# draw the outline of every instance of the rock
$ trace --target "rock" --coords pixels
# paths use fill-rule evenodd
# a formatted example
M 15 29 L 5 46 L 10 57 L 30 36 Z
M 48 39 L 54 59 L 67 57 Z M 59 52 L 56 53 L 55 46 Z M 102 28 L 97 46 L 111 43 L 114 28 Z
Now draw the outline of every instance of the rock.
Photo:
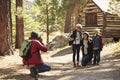
M 49 50 L 51 50 L 64 47 L 65 46 L 68 44 L 68 40 L 65 36 L 61 35 L 60 36 L 56 36 L 52 41 L 47 44 L 48 51 Z

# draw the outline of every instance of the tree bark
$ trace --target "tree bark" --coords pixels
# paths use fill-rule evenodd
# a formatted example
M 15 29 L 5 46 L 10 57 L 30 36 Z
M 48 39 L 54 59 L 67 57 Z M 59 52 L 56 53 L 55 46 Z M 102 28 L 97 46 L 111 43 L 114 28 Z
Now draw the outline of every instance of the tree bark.
M 65 22 L 65 25 L 64 32 L 67 33 L 71 31 L 71 18 L 75 5 L 76 0 L 72 0 L 67 10 Z
M 48 10 L 49 12 L 48 8 L 48 4 L 46 4 L 46 18 L 47 16 L 46 20 L 46 24 L 47 28 L 46 27 L 47 35 L 47 43 L 49 43 L 49 14 Z
M 9 1 L 11 0 L 0 0 L 0 33 L 1 31 L 0 38 L 0 56 L 3 56 L 10 53 L 10 40 L 11 36 L 8 34 L 12 34 L 10 32 L 11 25 L 10 27 L 10 14 L 9 16 L 10 11 L 9 13 L 10 9 L 9 11 L 10 7 L 9 9 L 10 4 Z
M 16 19 L 16 43 L 15 47 L 19 49 L 20 48 L 22 43 L 24 39 L 24 25 L 23 16 L 20 14 L 22 14 L 23 4 L 23 0 L 16 0 L 16 14 L 17 12 Z
M 75 14 L 75 24 L 80 23 L 79 17 L 80 9 L 80 4 L 76 4 L 74 12 Z

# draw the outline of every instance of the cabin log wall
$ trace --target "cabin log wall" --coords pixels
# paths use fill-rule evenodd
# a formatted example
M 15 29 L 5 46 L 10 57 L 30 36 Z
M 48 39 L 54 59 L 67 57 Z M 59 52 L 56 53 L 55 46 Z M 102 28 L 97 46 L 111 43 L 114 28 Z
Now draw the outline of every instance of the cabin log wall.
M 81 15 L 81 23 L 83 26 L 83 31 L 88 31 L 90 34 L 91 36 L 93 29 L 98 28 L 100 28 L 102 31 L 103 25 L 103 15 L 102 11 L 97 7 L 99 6 L 95 6 L 97 5 L 92 1 L 88 2 L 84 8 L 83 9 L 83 10 L 80 15 Z M 96 13 L 97 15 L 97 25 L 95 26 L 86 26 L 86 13 Z
M 120 17 L 116 16 L 118 15 L 107 13 L 106 18 L 106 26 L 104 32 L 105 32 L 105 36 L 108 37 L 120 37 Z
M 81 16 L 81 20 L 80 18 L 81 22 L 82 26 L 83 24 L 83 31 L 88 31 L 91 35 L 93 30 L 93 29 L 98 28 L 100 28 L 102 32 L 102 35 L 105 37 L 120 37 L 120 17 L 117 16 L 119 15 L 111 14 L 107 12 L 102 11 L 98 6 L 99 5 L 97 5 L 91 0 L 89 0 L 85 6 L 80 14 Z M 95 26 L 96 25 L 92 26 L 86 26 L 86 13 L 96 13 L 97 15 L 97 25 Z

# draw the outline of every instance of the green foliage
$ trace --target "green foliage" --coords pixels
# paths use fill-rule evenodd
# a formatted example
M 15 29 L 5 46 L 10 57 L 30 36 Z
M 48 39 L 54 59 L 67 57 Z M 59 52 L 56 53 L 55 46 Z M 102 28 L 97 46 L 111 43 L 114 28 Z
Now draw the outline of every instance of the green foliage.
M 16 7 L 15 0 L 12 0 L 11 3 L 11 7 L 12 19 L 12 43 L 15 43 L 15 39 L 16 31 L 16 26 L 15 28 L 16 24 L 16 18 L 15 20 L 16 11 Z
M 33 3 L 28 1 L 24 1 L 24 13 L 23 11 L 24 15 L 23 13 L 24 23 L 24 29 L 26 38 L 28 38 L 29 37 L 31 32 L 34 31 L 38 32 L 39 34 L 40 32 L 39 30 L 38 27 L 40 23 L 37 21 L 36 22 L 36 17 L 37 13 L 35 13 L 39 10 L 38 9 L 34 7 Z
M 47 23 L 47 19 L 46 14 L 47 16 L 46 10 L 46 6 L 48 6 L 48 10 L 49 12 L 48 13 L 49 17 L 48 21 L 50 28 L 55 28 L 53 27 L 56 25 L 59 27 L 55 27 L 58 29 L 56 30 L 64 31 L 64 27 L 65 23 L 66 12 L 69 6 L 70 6 L 71 0 L 43 0 L 45 1 L 41 0 L 35 0 L 35 4 L 34 2 L 35 8 L 36 8 L 39 10 L 35 13 L 38 13 L 36 19 L 36 21 L 40 22 L 40 27 L 41 25 L 40 29 L 41 28 L 40 30 L 42 31 L 46 31 L 46 27 L 45 29 L 46 25 L 45 24 Z M 76 0 L 76 5 L 82 5 L 83 7 L 83 2 L 84 4 L 87 0 L 86 1 L 82 0 Z M 51 30 L 53 29 L 51 29 L 49 29 Z
M 63 28 L 64 24 L 62 23 L 64 23 L 63 19 L 65 18 L 62 18 L 63 14 L 62 15 L 63 12 L 62 11 L 61 0 L 45 0 L 47 1 L 39 0 L 35 0 L 35 4 L 34 2 L 35 8 L 36 8 L 39 10 L 35 13 L 38 13 L 36 17 L 36 21 L 40 22 L 40 27 L 41 25 L 40 29 L 41 28 L 40 30 L 45 31 L 47 31 L 43 29 L 47 29 L 44 27 L 46 27 L 47 19 L 47 7 L 48 9 L 48 21 L 50 28 L 54 27 L 55 25 L 59 25 L 57 30 L 62 30 L 61 27 Z
M 41 34 L 41 33 L 45 33 L 46 31 L 47 16 L 46 16 L 47 14 L 46 9 L 48 5 L 48 14 L 49 20 L 48 18 L 49 28 L 49 32 L 51 33 L 57 31 L 62 31 L 63 33 L 64 29 L 65 22 L 66 12 L 67 8 L 68 8 L 71 1 L 72 0 L 34 0 L 34 2 L 26 1 L 28 0 L 22 0 L 24 1 L 23 4 L 23 10 L 22 15 L 24 19 L 24 24 L 25 36 L 27 37 L 29 36 L 31 31 L 35 31 Z M 16 8 L 16 3 L 15 1 L 17 0 L 12 0 L 11 4 L 12 6 L 12 14 L 13 30 L 13 41 L 15 41 L 14 38 L 15 40 L 16 30 L 16 13 L 17 15 Z M 82 4 L 86 1 L 82 0 L 77 0 L 76 4 L 79 4 L 80 2 L 80 5 L 84 5 Z

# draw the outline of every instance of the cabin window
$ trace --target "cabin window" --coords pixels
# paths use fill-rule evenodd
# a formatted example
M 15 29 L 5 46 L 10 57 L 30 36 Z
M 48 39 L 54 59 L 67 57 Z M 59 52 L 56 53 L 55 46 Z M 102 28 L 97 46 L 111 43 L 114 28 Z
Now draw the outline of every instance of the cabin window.
M 86 26 L 97 26 L 97 13 L 86 13 Z

